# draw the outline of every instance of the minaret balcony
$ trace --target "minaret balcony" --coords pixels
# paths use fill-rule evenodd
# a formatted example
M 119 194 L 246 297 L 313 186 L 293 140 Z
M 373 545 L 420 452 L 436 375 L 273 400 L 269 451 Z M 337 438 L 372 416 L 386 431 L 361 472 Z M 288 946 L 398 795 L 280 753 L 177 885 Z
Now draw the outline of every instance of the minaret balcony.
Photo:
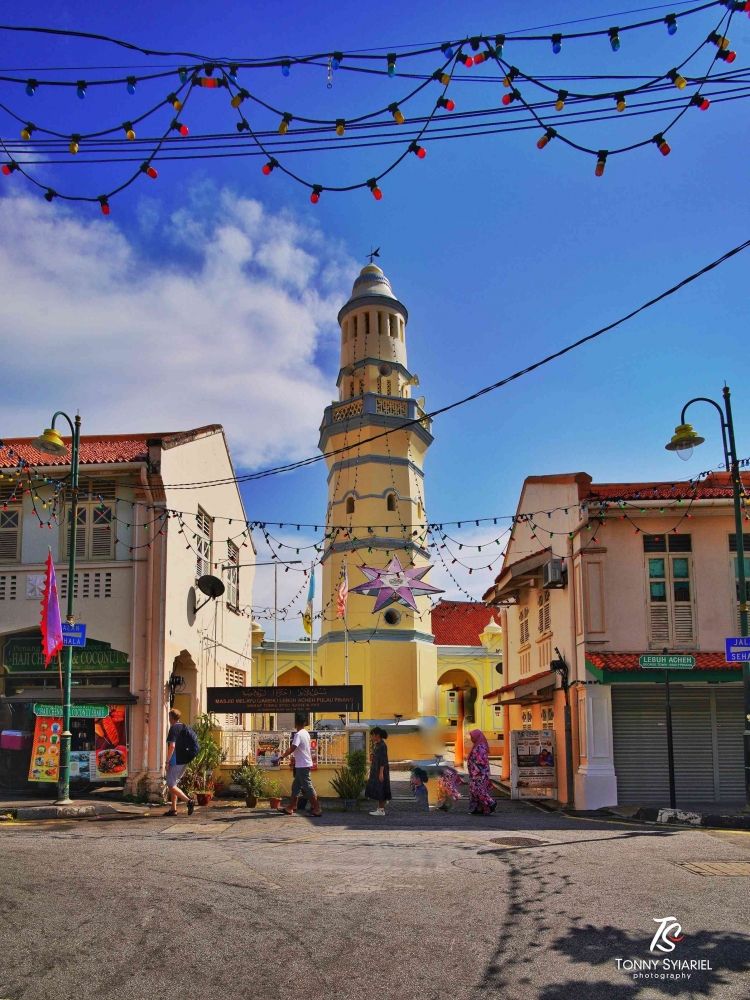
M 327 407 L 324 412 L 324 418 L 320 428 L 321 436 L 319 447 L 324 449 L 331 434 L 346 430 L 350 435 L 353 429 L 377 426 L 384 428 L 397 428 L 406 422 L 415 421 L 410 428 L 429 445 L 434 440 L 430 432 L 431 421 L 415 399 L 395 396 L 388 396 L 375 393 L 366 393 L 360 396 L 334 403 Z

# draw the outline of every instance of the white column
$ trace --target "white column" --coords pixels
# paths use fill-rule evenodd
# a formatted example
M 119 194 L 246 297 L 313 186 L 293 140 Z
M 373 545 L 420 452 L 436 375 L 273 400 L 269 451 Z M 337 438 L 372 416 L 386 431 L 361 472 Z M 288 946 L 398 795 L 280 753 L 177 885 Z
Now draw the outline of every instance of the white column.
M 575 778 L 575 808 L 582 810 L 592 810 L 617 804 L 617 789 L 613 753 L 611 689 L 609 685 L 588 684 L 584 687 L 578 687 L 578 698 L 579 746 L 581 758 Z

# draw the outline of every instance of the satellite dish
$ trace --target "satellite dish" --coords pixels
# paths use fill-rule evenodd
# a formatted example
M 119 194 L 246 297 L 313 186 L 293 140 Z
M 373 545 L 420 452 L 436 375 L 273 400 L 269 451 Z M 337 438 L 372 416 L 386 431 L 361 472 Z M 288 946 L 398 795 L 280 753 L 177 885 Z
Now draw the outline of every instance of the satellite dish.
M 193 611 L 193 616 L 211 600 L 214 600 L 222 595 L 225 590 L 225 586 L 219 578 L 211 575 L 203 575 L 198 580 L 196 585 L 201 592 L 207 596 L 207 600 L 200 605 L 194 604 Z
M 211 599 L 215 599 L 224 594 L 225 586 L 221 580 L 217 577 L 212 575 L 203 575 L 198 579 L 197 584 L 200 591 Z

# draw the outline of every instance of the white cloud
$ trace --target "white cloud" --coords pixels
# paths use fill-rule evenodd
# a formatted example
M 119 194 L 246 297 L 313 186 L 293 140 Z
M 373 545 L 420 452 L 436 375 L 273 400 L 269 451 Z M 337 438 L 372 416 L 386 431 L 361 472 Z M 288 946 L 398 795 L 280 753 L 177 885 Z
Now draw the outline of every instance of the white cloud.
M 81 409 L 87 432 L 165 431 L 218 422 L 225 425 L 236 462 L 245 467 L 314 453 L 321 412 L 331 397 L 330 373 L 324 375 L 315 363 L 317 350 L 334 344 L 336 313 L 349 290 L 356 267 L 340 248 L 306 222 L 286 214 L 270 215 L 259 202 L 203 187 L 188 198 L 187 206 L 162 224 L 158 204 L 146 201 L 138 214 L 144 244 L 122 232 L 113 218 L 89 217 L 60 205 L 22 196 L 0 198 L 0 342 L 3 346 L 4 389 L 0 400 L 0 426 L 5 436 L 34 434 L 50 408 Z M 173 251 L 165 263 L 164 246 Z

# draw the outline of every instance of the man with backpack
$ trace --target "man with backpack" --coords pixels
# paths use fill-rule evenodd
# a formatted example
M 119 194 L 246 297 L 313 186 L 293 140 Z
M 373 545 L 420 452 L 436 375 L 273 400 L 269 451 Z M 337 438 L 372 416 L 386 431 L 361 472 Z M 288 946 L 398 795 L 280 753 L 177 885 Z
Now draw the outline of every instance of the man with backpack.
M 195 805 L 194 799 L 185 794 L 177 785 L 185 771 L 188 763 L 193 760 L 199 750 L 199 744 L 195 733 L 190 727 L 180 722 L 181 712 L 174 707 L 169 713 L 170 728 L 167 735 L 167 766 L 166 781 L 172 807 L 164 815 L 173 816 L 177 815 L 177 799 L 187 802 L 187 812 L 189 816 L 193 813 Z

